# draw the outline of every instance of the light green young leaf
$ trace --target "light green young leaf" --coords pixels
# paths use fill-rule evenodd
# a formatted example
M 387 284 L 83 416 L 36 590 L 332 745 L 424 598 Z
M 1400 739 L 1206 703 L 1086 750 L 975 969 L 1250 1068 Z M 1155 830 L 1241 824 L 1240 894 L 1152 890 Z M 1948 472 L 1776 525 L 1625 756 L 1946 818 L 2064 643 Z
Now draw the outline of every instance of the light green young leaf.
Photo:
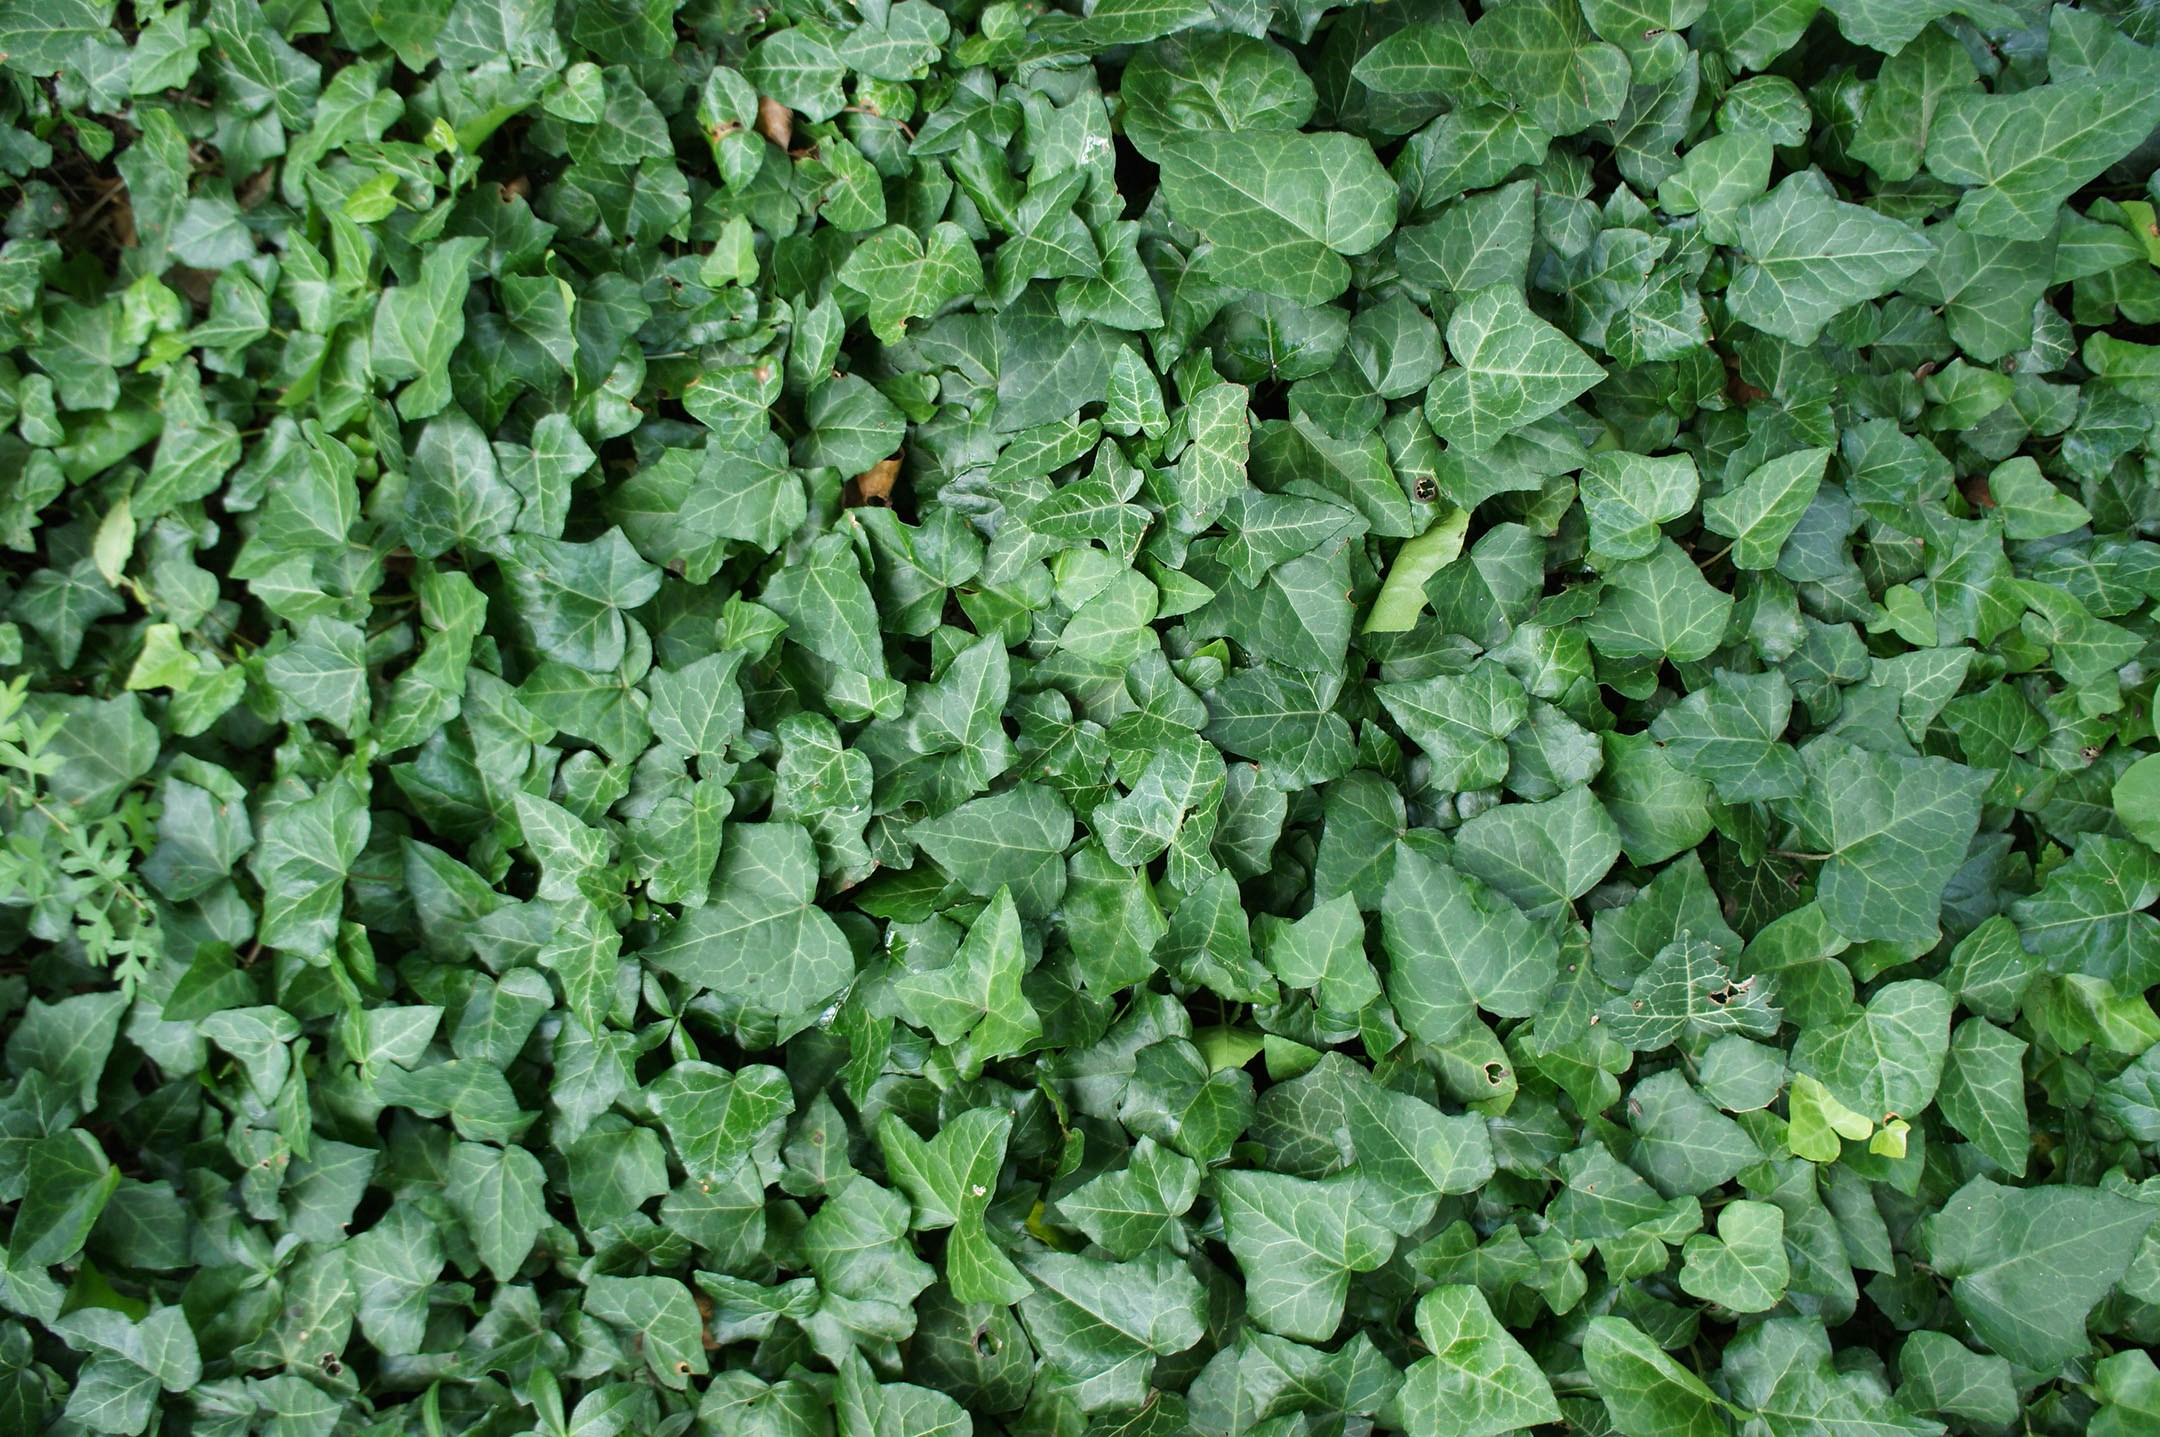
M 2160 1418 L 2160 1373 L 2149 1353 L 2128 1349 L 2104 1359 L 2095 1365 L 2096 1385 L 2104 1404 L 2088 1429 L 2089 1437 L 2129 1437 Z M 1999 1409 L 1990 1406 L 1987 1416 Z

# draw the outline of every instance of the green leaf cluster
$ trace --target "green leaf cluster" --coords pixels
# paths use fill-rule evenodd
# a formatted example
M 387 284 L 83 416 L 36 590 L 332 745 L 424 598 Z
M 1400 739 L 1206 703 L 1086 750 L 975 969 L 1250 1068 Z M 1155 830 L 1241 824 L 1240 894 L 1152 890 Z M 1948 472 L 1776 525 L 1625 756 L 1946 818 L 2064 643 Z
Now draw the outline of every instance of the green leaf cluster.
M 2128 0 L 1055 0 L 0 0 L 0 1433 L 549 1437 L 1494 1437 L 1531 1430 L 1670 1437 L 2150 1434 L 2160 1422 L 2160 618 L 2160 19 Z

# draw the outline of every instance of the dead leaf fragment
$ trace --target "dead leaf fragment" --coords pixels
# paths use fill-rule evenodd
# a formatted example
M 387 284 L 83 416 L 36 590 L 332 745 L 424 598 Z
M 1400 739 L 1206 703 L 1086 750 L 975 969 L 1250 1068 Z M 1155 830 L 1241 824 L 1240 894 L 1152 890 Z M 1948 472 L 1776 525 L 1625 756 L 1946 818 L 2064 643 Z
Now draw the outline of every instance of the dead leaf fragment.
M 889 508 L 892 502 L 891 496 L 900 469 L 901 455 L 896 454 L 879 462 L 850 481 L 849 492 L 845 499 L 847 507 L 866 507 Z
M 767 139 L 784 150 L 789 147 L 792 136 L 792 111 L 779 101 L 770 97 L 760 96 L 758 103 L 757 131 Z

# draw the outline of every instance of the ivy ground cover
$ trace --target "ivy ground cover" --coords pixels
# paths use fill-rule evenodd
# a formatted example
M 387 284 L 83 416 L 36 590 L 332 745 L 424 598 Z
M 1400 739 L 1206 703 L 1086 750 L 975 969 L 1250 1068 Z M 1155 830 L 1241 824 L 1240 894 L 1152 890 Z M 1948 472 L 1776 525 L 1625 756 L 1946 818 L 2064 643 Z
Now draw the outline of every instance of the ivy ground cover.
M 2160 762 L 2152 715 L 2160 664 L 2160 9 L 2018 0 L 1099 0 L 1093 7 L 945 0 L 0 0 L 0 1434 L 982 1437 L 1903 1437 L 2160 1433 Z

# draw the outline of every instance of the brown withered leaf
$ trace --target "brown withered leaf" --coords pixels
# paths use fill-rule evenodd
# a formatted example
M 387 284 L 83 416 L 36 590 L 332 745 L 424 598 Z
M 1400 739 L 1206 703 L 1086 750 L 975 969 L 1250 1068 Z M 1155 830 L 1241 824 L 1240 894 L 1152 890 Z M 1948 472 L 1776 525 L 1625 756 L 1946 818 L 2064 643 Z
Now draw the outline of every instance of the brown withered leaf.
M 758 103 L 757 131 L 767 139 L 784 150 L 790 147 L 792 136 L 793 113 L 787 106 L 770 97 L 760 96 Z
M 896 454 L 877 463 L 848 482 L 843 498 L 846 507 L 891 507 L 893 489 L 899 473 L 902 455 Z

